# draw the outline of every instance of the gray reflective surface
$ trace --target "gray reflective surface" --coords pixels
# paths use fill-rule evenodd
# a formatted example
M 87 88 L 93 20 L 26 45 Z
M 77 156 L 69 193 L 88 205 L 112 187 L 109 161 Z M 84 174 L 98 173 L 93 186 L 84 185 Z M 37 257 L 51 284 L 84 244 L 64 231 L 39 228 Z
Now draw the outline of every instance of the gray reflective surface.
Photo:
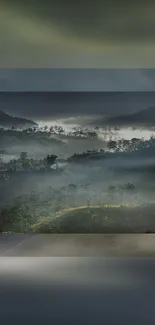
M 112 325 L 117 324 L 122 325 L 135 324 L 155 324 L 155 292 L 155 258 L 145 258 L 95 257 L 95 249 L 91 257 L 26 257 L 22 256 L 22 251 L 26 243 L 20 244 L 19 239 L 15 238 L 14 243 L 20 252 L 20 256 L 9 257 L 5 256 L 0 256 L 0 320 L 2 324 L 80 324 L 108 324 Z M 37 249 L 39 250 L 41 246 L 41 242 Z M 11 242 L 11 238 L 7 240 Z
M 0 289 L 1 293 L 0 298 L 0 308 L 1 322 L 5 324 L 48 324 L 64 324 L 64 322 L 68 324 L 128 324 L 154 324 L 155 320 L 154 303 L 155 305 L 154 283 L 155 260 L 114 259 L 62 258 L 15 258 L 1 258 L 0 275 Z

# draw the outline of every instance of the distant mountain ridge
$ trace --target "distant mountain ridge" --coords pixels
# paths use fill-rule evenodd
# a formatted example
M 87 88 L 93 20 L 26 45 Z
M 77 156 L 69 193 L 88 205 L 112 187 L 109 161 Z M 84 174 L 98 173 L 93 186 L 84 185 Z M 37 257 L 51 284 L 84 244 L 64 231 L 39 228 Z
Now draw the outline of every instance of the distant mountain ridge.
M 148 108 L 132 114 L 124 115 L 120 115 L 115 117 L 109 118 L 102 120 L 102 123 L 107 125 L 114 126 L 155 126 L 155 106 L 151 107 L 148 107 Z
M 22 127 L 27 126 L 31 127 L 33 126 L 37 126 L 37 122 L 36 124 L 34 121 L 23 118 L 19 118 L 19 117 L 12 116 L 0 110 L 0 126 L 3 127 Z

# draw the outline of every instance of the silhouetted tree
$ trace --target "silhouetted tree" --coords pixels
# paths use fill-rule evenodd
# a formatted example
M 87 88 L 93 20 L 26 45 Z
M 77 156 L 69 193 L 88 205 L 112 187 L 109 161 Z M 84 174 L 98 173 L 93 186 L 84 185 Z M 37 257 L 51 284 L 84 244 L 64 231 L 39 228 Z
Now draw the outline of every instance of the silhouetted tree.
M 112 140 L 108 142 L 108 148 L 111 149 L 116 149 L 117 147 L 117 142 Z
M 21 160 L 25 160 L 27 157 L 27 152 L 21 152 L 20 157 Z
M 48 155 L 46 159 L 47 165 L 51 165 L 55 163 L 57 158 L 57 156 L 55 155 Z

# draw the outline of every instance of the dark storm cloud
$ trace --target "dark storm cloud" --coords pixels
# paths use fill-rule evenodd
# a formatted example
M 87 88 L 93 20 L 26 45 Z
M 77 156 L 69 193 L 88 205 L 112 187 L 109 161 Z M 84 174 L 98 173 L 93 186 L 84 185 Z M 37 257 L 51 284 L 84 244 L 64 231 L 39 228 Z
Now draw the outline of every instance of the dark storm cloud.
M 154 41 L 155 35 L 155 22 L 154 18 L 155 12 L 155 2 L 150 0 L 148 1 L 142 1 L 138 0 L 134 1 L 122 0 L 114 0 L 104 1 L 98 0 L 94 1 L 81 0 L 77 1 L 65 0 L 50 1 L 48 0 L 41 1 L 31 0 L 14 0 L 14 8 L 26 11 L 31 15 L 36 15 L 37 18 L 46 22 L 46 23 L 50 22 L 54 23 L 61 28 L 63 28 L 63 32 L 82 38 L 86 38 L 91 40 L 110 41 L 118 42 L 121 41 L 125 42 L 132 41 L 130 42 L 139 41 Z M 5 4 L 13 5 L 11 0 L 5 0 Z

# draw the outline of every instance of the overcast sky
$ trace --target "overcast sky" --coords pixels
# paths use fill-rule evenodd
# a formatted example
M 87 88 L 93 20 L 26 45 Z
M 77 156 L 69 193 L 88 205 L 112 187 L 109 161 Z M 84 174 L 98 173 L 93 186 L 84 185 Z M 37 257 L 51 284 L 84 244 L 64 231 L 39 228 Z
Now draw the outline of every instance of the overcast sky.
M 15 67 L 24 67 L 81 68 L 151 68 L 155 67 L 155 0 L 109 0 L 105 1 L 99 0 L 80 0 L 76 1 L 68 0 L 0 0 L 0 67 L 6 68 Z
M 79 69 L 58 69 L 0 69 L 0 91 L 155 91 L 155 69 L 147 70 L 149 69 Z

